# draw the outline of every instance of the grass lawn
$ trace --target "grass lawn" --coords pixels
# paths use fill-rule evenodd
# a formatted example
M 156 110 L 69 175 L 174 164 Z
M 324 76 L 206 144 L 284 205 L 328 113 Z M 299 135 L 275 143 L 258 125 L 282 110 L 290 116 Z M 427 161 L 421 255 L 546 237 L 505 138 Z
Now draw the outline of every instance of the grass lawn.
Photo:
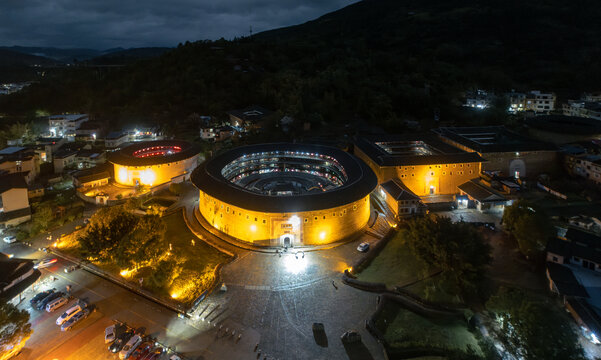
M 482 354 L 476 338 L 468 329 L 465 321 L 453 318 L 434 319 L 430 318 L 426 318 L 405 309 L 394 303 L 388 303 L 379 317 L 376 322 L 376 326 L 384 333 L 385 338 L 392 349 L 400 349 L 414 346 L 423 347 L 432 347 L 465 351 L 470 347 L 477 352 Z
M 409 291 L 424 299 L 434 302 L 447 304 L 464 305 L 460 298 L 456 295 L 457 291 L 452 283 L 447 278 L 444 273 L 435 276 L 418 282 L 404 288 L 404 289 Z
M 388 286 L 402 285 L 422 278 L 432 270 L 429 266 L 417 258 L 405 244 L 402 239 L 399 232 L 390 240 L 378 255 L 367 267 L 357 274 L 358 279 L 364 281 L 384 283 Z

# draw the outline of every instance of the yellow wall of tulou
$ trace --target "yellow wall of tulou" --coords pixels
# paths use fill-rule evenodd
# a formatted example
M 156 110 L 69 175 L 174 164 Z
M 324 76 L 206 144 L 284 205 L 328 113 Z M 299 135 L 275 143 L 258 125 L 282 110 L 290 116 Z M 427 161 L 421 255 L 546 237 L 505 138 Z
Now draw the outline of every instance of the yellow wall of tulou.
M 114 164 L 114 178 L 117 183 L 128 186 L 136 186 L 136 179 L 141 185 L 154 186 L 169 182 L 174 177 L 184 174 L 186 171 L 191 172 L 198 163 L 198 154 L 193 157 L 175 162 L 149 166 L 127 166 Z
M 292 245 L 319 245 L 335 242 L 354 234 L 365 227 L 370 217 L 370 208 L 369 195 L 361 199 L 346 205 L 324 210 L 284 213 L 272 213 L 253 211 L 230 205 L 200 191 L 199 204 L 199 210 L 202 215 L 212 226 L 228 235 L 240 240 L 260 245 L 283 245 L 281 238 L 291 234 Z

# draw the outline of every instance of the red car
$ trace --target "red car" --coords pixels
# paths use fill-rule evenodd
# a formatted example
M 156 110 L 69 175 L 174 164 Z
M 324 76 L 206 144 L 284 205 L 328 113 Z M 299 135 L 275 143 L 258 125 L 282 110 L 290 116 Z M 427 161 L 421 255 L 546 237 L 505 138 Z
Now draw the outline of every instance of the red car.
M 141 360 L 158 360 L 160 356 L 161 356 L 163 352 L 163 348 L 159 347 L 157 348 Z
M 141 360 L 147 356 L 152 350 L 154 346 L 153 342 L 146 341 L 141 344 L 137 347 L 129 358 L 132 360 Z

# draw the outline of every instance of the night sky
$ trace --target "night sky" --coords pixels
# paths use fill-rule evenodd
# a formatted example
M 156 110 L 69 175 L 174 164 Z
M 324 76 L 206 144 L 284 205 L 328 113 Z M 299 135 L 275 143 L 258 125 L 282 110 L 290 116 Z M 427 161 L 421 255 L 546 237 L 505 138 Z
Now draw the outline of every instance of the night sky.
M 251 24 L 254 33 L 275 28 L 302 23 L 355 2 L 357 0 L 1 0 L 0 5 L 0 45 L 7 46 L 17 45 L 29 46 L 76 47 L 103 49 L 116 47 L 175 46 L 180 42 L 208 39 L 230 38 L 248 35 Z

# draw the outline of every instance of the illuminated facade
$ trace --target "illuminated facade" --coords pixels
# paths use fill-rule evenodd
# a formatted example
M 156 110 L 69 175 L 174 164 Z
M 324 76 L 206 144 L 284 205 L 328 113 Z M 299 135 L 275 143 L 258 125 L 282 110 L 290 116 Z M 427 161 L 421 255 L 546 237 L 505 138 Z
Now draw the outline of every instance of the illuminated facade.
M 197 145 L 183 141 L 173 140 L 160 140 L 158 141 L 140 142 L 125 148 L 113 154 L 109 159 L 113 166 L 115 181 L 119 184 L 129 186 L 143 185 L 152 187 L 170 182 L 175 179 L 184 178 L 189 178 L 190 174 L 197 165 L 200 149 Z
M 367 163 L 377 175 L 380 184 L 395 179 L 400 180 L 408 190 L 418 196 L 441 195 L 453 195 L 458 193 L 458 186 L 470 180 L 479 176 L 483 159 L 476 152 L 465 152 L 441 141 L 433 134 L 407 136 L 385 135 L 374 138 L 359 138 L 354 151 L 356 155 Z
M 364 163 L 350 154 L 335 148 L 313 145 L 289 144 L 264 144 L 237 148 L 215 158 L 196 169 L 191 179 L 200 191 L 198 214 L 212 226 L 231 237 L 257 245 L 276 246 L 318 245 L 335 242 L 353 235 L 365 227 L 370 217 L 370 194 L 377 184 L 377 177 Z

